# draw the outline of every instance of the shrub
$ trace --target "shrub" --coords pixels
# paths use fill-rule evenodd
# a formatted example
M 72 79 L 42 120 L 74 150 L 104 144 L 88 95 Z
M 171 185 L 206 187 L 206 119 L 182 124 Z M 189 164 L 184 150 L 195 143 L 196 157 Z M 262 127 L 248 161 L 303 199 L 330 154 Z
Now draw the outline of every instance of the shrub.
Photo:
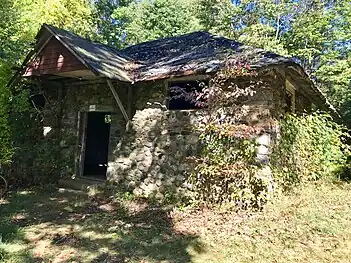
M 273 153 L 271 157 L 271 165 L 275 180 L 284 188 L 288 188 L 299 183 L 318 179 L 327 176 L 340 176 L 346 164 L 349 150 L 348 146 L 342 141 L 349 136 L 343 126 L 335 123 L 329 115 L 317 112 L 310 114 L 305 114 L 300 116 L 294 115 L 288 115 L 279 122 L 280 132 L 273 149 Z
M 295 115 L 289 115 L 276 123 L 279 130 L 276 138 L 272 143 L 268 173 L 266 167 L 257 161 L 257 145 L 255 140 L 262 131 L 245 125 L 223 124 L 207 124 L 203 130 L 200 137 L 203 148 L 199 156 L 192 158 L 196 165 L 189 179 L 193 187 L 193 200 L 196 204 L 215 205 L 229 204 L 241 208 L 260 208 L 267 202 L 272 186 L 286 191 L 297 184 L 330 176 L 339 177 L 347 170 L 347 161 L 349 154 L 349 148 L 344 141 L 348 136 L 343 126 L 333 122 L 329 115 L 318 112 L 299 116 Z
M 9 99 L 10 95 L 8 90 L 7 90 L 3 80 L 1 78 L 1 73 L 0 75 L 0 175 L 7 175 L 8 173 L 9 167 L 11 163 L 13 153 L 13 149 L 11 141 L 11 129 L 9 123 Z M 1 72 L 1 63 L 0 65 L 0 74 Z
M 208 125 L 200 137 L 203 147 L 202 151 L 198 157 L 193 158 L 196 163 L 193 173 L 190 175 L 189 180 L 193 187 L 193 200 L 196 200 L 197 204 L 201 203 L 206 205 L 229 204 L 236 207 L 245 208 L 251 207 L 260 208 L 266 201 L 268 192 L 269 182 L 266 177 L 262 175 L 261 165 L 256 161 L 256 151 L 257 147 L 256 140 L 256 132 L 255 128 L 244 125 L 213 125 Z

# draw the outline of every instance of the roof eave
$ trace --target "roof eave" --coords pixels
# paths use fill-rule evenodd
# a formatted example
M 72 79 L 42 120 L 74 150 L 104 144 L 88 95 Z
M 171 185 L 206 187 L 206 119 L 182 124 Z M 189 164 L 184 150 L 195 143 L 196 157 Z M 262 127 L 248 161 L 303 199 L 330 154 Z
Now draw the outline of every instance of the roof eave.
M 336 109 L 328 100 L 326 96 L 322 91 L 310 77 L 303 68 L 302 66 L 295 62 L 291 62 L 293 63 L 286 63 L 287 68 L 289 66 L 293 68 L 299 74 L 309 83 L 309 87 L 314 91 L 319 98 L 319 102 L 323 103 L 326 107 L 330 113 L 334 117 L 340 120 L 342 119 L 341 115 L 339 113 Z

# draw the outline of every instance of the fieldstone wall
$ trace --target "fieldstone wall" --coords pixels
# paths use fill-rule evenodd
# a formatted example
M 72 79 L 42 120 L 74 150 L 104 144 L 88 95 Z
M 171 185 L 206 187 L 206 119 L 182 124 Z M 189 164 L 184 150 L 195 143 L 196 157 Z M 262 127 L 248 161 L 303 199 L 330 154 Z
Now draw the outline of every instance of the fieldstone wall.
M 50 162 L 52 172 L 56 171 L 60 177 L 72 177 L 77 176 L 77 165 L 79 161 L 79 150 L 81 130 L 80 123 L 81 113 L 89 111 L 89 105 L 96 105 L 95 110 L 100 111 L 112 111 L 107 176 L 107 180 L 128 189 L 137 195 L 144 196 L 156 195 L 160 199 L 166 192 L 181 193 L 191 188 L 186 179 L 191 168 L 185 159 L 199 152 L 201 146 L 194 128 L 201 123 L 206 114 L 201 110 L 172 111 L 167 109 L 168 91 L 163 81 L 136 84 L 132 86 L 132 93 L 131 103 L 128 108 L 128 84 L 115 82 L 116 89 L 126 109 L 130 110 L 131 128 L 126 131 L 126 123 L 106 82 L 102 81 L 89 81 L 58 83 L 54 85 L 48 83 L 43 86 L 48 102 L 43 112 L 42 129 L 49 132 L 42 136 L 42 142 L 48 146 L 48 152 L 56 147 L 55 163 Z M 242 123 L 255 126 L 263 127 L 262 131 L 257 140 L 259 144 L 257 159 L 262 163 L 267 165 L 269 161 L 270 145 L 274 140 L 276 131 L 273 120 L 281 117 L 286 112 L 284 82 L 280 79 L 273 75 L 266 75 L 265 80 L 266 86 L 260 88 L 241 108 Z M 305 97 L 296 97 L 297 109 L 301 109 L 309 103 Z M 263 169 L 268 177 L 267 166 Z
M 133 193 L 137 195 L 148 196 L 155 194 L 160 198 L 166 191 L 179 192 L 185 191 L 189 187 L 186 183 L 186 175 L 189 168 L 186 162 L 185 158 L 194 154 L 199 150 L 198 137 L 194 132 L 193 128 L 200 119 L 201 112 L 195 111 L 169 111 L 166 106 L 167 96 L 167 92 L 163 82 L 134 86 L 133 98 L 135 111 L 132 120 L 131 130 L 125 133 L 122 139 L 113 149 L 111 158 L 109 159 L 108 176 L 108 180 L 116 182 L 123 185 L 134 192 Z
M 165 192 L 170 192 L 182 193 L 192 188 L 187 182 L 187 176 L 191 169 L 186 159 L 187 157 L 195 155 L 201 148 L 195 129 L 206 115 L 206 111 L 198 110 L 172 111 L 167 109 L 167 89 L 163 82 L 153 82 L 148 84 L 136 85 L 133 88 L 134 113 L 133 113 L 131 130 L 123 135 L 121 140 L 115 143 L 109 159 L 108 172 L 108 179 L 133 191 L 137 195 L 146 196 L 155 195 L 161 198 Z M 272 127 L 272 118 L 283 113 L 283 96 L 284 92 L 283 85 L 279 79 L 274 78 L 266 80 L 271 84 L 258 90 L 256 94 L 243 106 L 242 114 L 242 122 L 250 125 L 261 126 L 262 133 L 258 138 L 258 160 L 262 163 L 268 165 L 270 139 L 274 137 L 275 127 Z M 262 169 L 268 177 L 267 169 Z
M 90 111 L 89 106 L 91 105 L 95 105 L 94 111 L 111 111 L 110 143 L 114 144 L 119 141 L 125 127 L 125 122 L 123 116 L 118 108 L 111 92 L 106 82 L 102 81 L 98 82 L 69 83 L 65 85 L 65 92 L 63 100 L 62 111 L 61 139 L 60 143 L 62 156 L 65 156 L 66 163 L 64 168 L 62 171 L 63 176 L 68 175 L 72 176 L 73 175 L 78 176 L 77 166 L 79 161 L 80 141 L 80 136 L 82 131 L 82 127 L 79 127 L 83 117 L 82 113 Z M 126 102 L 126 91 L 127 89 L 125 85 L 118 85 L 118 92 L 120 97 L 123 102 Z

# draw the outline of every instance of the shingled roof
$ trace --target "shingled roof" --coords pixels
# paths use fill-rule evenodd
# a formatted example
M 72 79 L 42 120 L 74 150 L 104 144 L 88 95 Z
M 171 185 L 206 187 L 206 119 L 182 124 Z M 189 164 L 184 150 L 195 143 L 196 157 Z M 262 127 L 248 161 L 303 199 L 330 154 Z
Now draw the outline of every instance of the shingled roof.
M 135 45 L 122 50 L 122 53 L 138 62 L 136 81 L 151 80 L 165 78 L 172 76 L 187 75 L 217 71 L 229 57 L 233 58 L 238 57 L 245 57 L 246 62 L 252 67 L 257 68 L 294 62 L 290 59 L 258 48 L 247 46 L 233 40 L 211 34 L 207 32 L 195 32 L 188 34 L 179 36 L 160 39 Z
M 289 63 L 293 63 L 291 59 L 257 48 L 247 46 L 233 40 L 211 34 L 207 32 L 195 32 L 184 35 L 159 39 L 135 45 L 122 50 L 117 50 L 106 45 L 88 40 L 68 31 L 44 24 L 38 34 L 37 39 L 46 31 L 60 42 L 73 54 L 89 69 L 97 76 L 129 82 L 136 82 L 162 79 L 171 77 L 213 72 L 218 70 L 229 57 L 233 58 L 245 56 L 246 61 L 251 67 L 258 68 Z

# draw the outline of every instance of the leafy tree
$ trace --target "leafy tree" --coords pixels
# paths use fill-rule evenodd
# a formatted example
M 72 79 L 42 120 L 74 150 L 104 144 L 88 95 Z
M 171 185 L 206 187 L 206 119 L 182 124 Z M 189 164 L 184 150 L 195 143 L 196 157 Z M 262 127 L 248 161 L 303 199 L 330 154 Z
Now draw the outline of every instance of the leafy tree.
M 96 37 L 99 41 L 109 45 L 117 47 L 121 47 L 122 43 L 123 35 L 123 31 L 121 25 L 121 21 L 118 21 L 112 16 L 114 11 L 118 8 L 124 7 L 130 5 L 134 0 L 96 0 L 93 9 L 93 19 L 94 23 L 97 27 L 97 33 Z
M 298 11 L 292 24 L 284 39 L 285 45 L 288 49 L 290 55 L 297 57 L 308 72 L 314 76 L 317 82 L 330 100 L 341 112 L 349 124 L 351 120 L 349 109 L 351 94 L 350 87 L 351 79 L 350 62 L 351 46 L 351 8 L 348 1 L 339 1 L 335 2 L 331 1 L 302 1 L 300 5 L 297 9 Z
M 269 0 L 257 1 L 246 0 L 242 1 L 237 1 L 235 4 L 232 23 L 233 23 L 233 36 L 241 42 L 283 55 L 289 55 L 282 41 L 282 37 L 286 31 L 288 21 L 291 15 L 291 4 L 285 1 L 273 1 Z
M 25 40 L 32 41 L 42 24 L 45 23 L 73 31 L 82 35 L 88 35 L 93 31 L 92 18 L 93 12 L 93 7 L 89 0 L 39 0 L 35 1 L 29 0 L 15 0 L 15 6 L 20 14 L 19 23 L 23 26 L 21 31 L 19 33 L 23 38 Z
M 2 18 L 0 22 L 0 168 L 11 160 L 12 149 L 11 144 L 11 136 L 8 118 L 8 106 L 10 92 L 6 88 L 6 84 L 11 74 L 11 67 L 15 60 L 14 57 L 17 48 L 15 33 L 18 29 L 17 18 L 18 20 L 18 14 L 14 7 L 14 3 L 10 0 L 5 0 L 0 7 L 0 17 Z
M 0 24 L 0 167 L 11 161 L 11 156 L 13 152 L 12 137 L 12 132 L 19 133 L 24 132 L 11 129 L 9 122 L 9 112 L 23 111 L 28 109 L 28 105 L 27 98 L 21 90 L 15 89 L 9 90 L 6 85 L 14 72 L 12 68 L 17 67 L 21 64 L 25 55 L 32 49 L 32 45 L 35 36 L 43 23 L 51 24 L 68 29 L 83 35 L 92 35 L 94 31 L 94 27 L 91 19 L 92 9 L 91 3 L 87 0 L 40 0 L 36 1 L 26 0 L 2 0 L 0 7 L 0 15 L 1 19 Z
M 121 36 L 120 41 L 125 45 L 135 44 L 145 41 L 187 33 L 196 30 L 200 29 L 199 21 L 192 13 L 194 7 L 192 1 L 184 0 L 156 0 L 152 1 L 148 0 L 142 0 L 116 9 L 112 15 L 118 24 L 117 35 Z
M 234 7 L 230 0 L 198 0 L 193 3 L 195 7 L 194 11 L 194 15 L 198 18 L 201 26 L 204 30 L 216 33 L 217 34 L 229 36 L 231 35 L 233 24 L 233 15 Z

